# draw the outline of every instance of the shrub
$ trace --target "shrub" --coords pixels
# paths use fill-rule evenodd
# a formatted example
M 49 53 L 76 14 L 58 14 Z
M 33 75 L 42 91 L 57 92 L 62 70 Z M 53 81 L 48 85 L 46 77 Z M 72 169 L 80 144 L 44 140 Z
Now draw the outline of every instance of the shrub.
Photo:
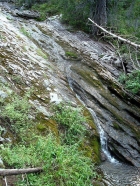
M 79 141 L 83 139 L 85 135 L 86 131 L 86 126 L 85 128 L 84 122 L 86 121 L 84 117 L 82 116 L 81 111 L 80 109 L 71 107 L 70 105 L 68 106 L 64 105 L 66 104 L 60 103 L 62 104 L 57 105 L 55 109 L 55 113 L 54 118 L 57 122 L 59 124 L 59 128 L 62 133 L 62 138 L 64 142 L 64 143 L 69 144 L 74 144 L 74 143 Z
M 119 78 L 119 83 L 120 81 L 123 85 L 124 83 L 125 88 L 134 94 L 140 94 L 140 70 L 135 70 L 137 71 L 134 71 L 131 73 L 127 75 L 123 74 L 121 74 Z
M 38 11 L 40 14 L 40 18 L 37 19 L 40 21 L 44 21 L 46 19 L 47 15 L 50 16 L 57 14 L 60 10 L 58 12 L 59 7 L 58 9 L 58 2 L 54 2 L 56 3 L 54 5 L 53 2 L 49 1 L 49 2 L 41 4 L 35 4 L 32 6 L 32 10 Z
M 32 174 L 28 175 L 28 182 L 32 185 L 37 186 L 41 185 L 58 186 L 56 185 L 65 186 L 88 186 L 92 185 L 91 182 L 91 178 L 97 177 L 94 168 L 90 159 L 84 156 L 82 152 L 79 152 L 77 144 L 69 146 L 57 144 L 55 137 L 51 134 L 47 137 L 36 136 L 33 143 L 26 147 L 25 145 L 17 145 L 11 149 L 10 147 L 3 148 L 2 155 L 3 159 L 8 165 L 16 168 L 42 166 L 44 171 L 40 175 Z M 20 181 L 17 186 L 22 186 L 26 182 Z
M 30 110 L 30 106 L 28 102 L 28 100 L 26 96 L 21 99 L 21 98 L 16 95 L 17 96 L 13 96 L 9 103 L 8 103 L 2 107 L 2 109 L 1 113 L 2 117 L 3 117 L 9 121 L 10 121 L 11 126 L 16 133 L 17 133 L 21 130 L 26 130 L 26 128 L 28 128 L 30 121 L 29 117 L 28 117 Z

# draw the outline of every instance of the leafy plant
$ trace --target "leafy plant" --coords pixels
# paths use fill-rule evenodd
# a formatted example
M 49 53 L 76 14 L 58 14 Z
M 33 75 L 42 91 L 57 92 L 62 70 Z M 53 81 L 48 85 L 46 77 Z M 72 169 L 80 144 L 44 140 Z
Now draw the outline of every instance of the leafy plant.
M 28 116 L 29 114 L 30 108 L 30 104 L 29 106 L 28 100 L 26 96 L 21 99 L 21 98 L 17 96 L 13 96 L 15 97 L 12 97 L 11 101 L 5 105 L 3 106 L 1 114 L 2 116 L 3 117 L 9 121 L 10 121 L 10 123 L 12 127 L 17 133 L 22 129 L 24 129 L 25 130 L 28 126 L 30 122 L 30 120 Z
M 131 92 L 135 94 L 140 94 L 140 70 L 135 70 L 137 71 L 134 71 L 131 73 L 127 75 L 123 74 L 119 77 L 119 83 L 120 81 L 123 85 L 124 83 L 125 88 Z
M 32 6 L 32 10 L 35 10 L 39 12 L 40 13 L 40 17 L 37 19 L 40 21 L 44 21 L 46 19 L 47 15 L 50 16 L 54 15 L 58 13 L 58 9 L 59 9 L 60 12 L 60 9 L 58 8 L 58 4 L 60 4 L 55 0 L 55 2 L 51 1 L 47 2 L 48 3 L 39 4 L 35 4 Z
M 84 122 L 86 121 L 84 117 L 82 116 L 81 112 L 82 111 L 77 108 L 74 108 L 69 105 L 70 106 L 65 106 L 67 105 L 60 103 L 62 104 L 57 105 L 55 109 L 55 113 L 54 118 L 57 122 L 59 125 L 60 130 L 62 133 L 63 138 L 62 136 L 63 141 L 67 144 L 73 144 L 81 140 L 82 140 L 85 135 L 86 131 L 86 126 L 85 128 Z

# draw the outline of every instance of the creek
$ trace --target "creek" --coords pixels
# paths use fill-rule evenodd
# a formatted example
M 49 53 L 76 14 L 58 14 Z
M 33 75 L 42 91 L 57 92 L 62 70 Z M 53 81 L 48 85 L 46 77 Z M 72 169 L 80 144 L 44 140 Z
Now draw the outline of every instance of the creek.
M 120 64 L 112 48 L 108 45 L 91 39 L 90 36 L 80 31 L 73 32 L 70 27 L 61 24 L 59 20 L 59 16 L 55 16 L 49 19 L 45 22 L 40 23 L 33 20 L 28 20 L 21 18 L 12 16 L 10 10 L 5 7 L 1 2 L 0 23 L 1 40 L 0 47 L 0 81 L 11 83 L 13 87 L 14 91 L 21 93 L 26 92 L 34 87 L 34 96 L 30 98 L 30 102 L 47 118 L 51 115 L 50 108 L 52 103 L 58 103 L 62 101 L 68 102 L 70 101 L 75 105 L 79 104 L 77 96 L 88 109 L 91 114 L 99 132 L 102 151 L 105 157 L 105 161 L 100 164 L 99 169 L 104 175 L 103 181 L 104 185 L 113 186 L 140 186 L 140 139 L 139 135 L 140 131 L 140 107 L 139 109 L 140 98 L 132 96 L 123 89 L 116 80 L 119 73 L 118 67 Z M 2 90 L 6 94 L 6 90 Z

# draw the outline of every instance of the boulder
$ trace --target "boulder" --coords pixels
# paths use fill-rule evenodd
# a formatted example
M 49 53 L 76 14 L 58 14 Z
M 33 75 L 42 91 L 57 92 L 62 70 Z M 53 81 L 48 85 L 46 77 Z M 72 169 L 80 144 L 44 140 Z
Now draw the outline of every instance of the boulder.
M 18 16 L 23 17 L 27 19 L 36 19 L 40 17 L 40 14 L 39 13 L 35 11 L 31 11 L 27 10 L 21 11 L 16 10 L 15 14 Z

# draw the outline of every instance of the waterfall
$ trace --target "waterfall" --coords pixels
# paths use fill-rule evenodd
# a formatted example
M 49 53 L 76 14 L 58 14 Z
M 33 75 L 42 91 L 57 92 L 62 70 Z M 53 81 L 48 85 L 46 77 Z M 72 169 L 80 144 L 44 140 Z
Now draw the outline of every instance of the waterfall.
M 86 104 L 84 102 L 79 95 L 76 94 L 76 96 L 83 105 L 88 109 L 92 116 L 95 122 L 98 129 L 98 130 L 100 137 L 101 148 L 103 152 L 106 156 L 106 158 L 107 158 L 109 162 L 114 163 L 118 163 L 116 164 L 120 163 L 113 157 L 111 155 L 108 149 L 107 142 L 107 137 L 102 127 L 101 126 L 100 122 L 96 115 L 96 114 L 91 108 L 87 108 Z M 72 85 L 72 81 L 73 82 L 71 78 L 67 77 L 69 84 L 69 85 L 72 90 L 73 92 L 74 90 Z M 86 94 L 84 90 L 80 87 L 78 87 L 84 96 L 85 100 L 86 98 Z M 70 72 L 70 68 L 69 66 L 69 71 L 67 72 Z
M 113 157 L 112 157 L 108 149 L 107 142 L 107 138 L 105 133 L 102 127 L 101 126 L 100 122 L 96 115 L 96 114 L 91 108 L 87 108 L 91 114 L 97 126 L 100 137 L 101 148 L 103 152 L 106 156 L 108 160 L 112 163 L 120 163 Z

